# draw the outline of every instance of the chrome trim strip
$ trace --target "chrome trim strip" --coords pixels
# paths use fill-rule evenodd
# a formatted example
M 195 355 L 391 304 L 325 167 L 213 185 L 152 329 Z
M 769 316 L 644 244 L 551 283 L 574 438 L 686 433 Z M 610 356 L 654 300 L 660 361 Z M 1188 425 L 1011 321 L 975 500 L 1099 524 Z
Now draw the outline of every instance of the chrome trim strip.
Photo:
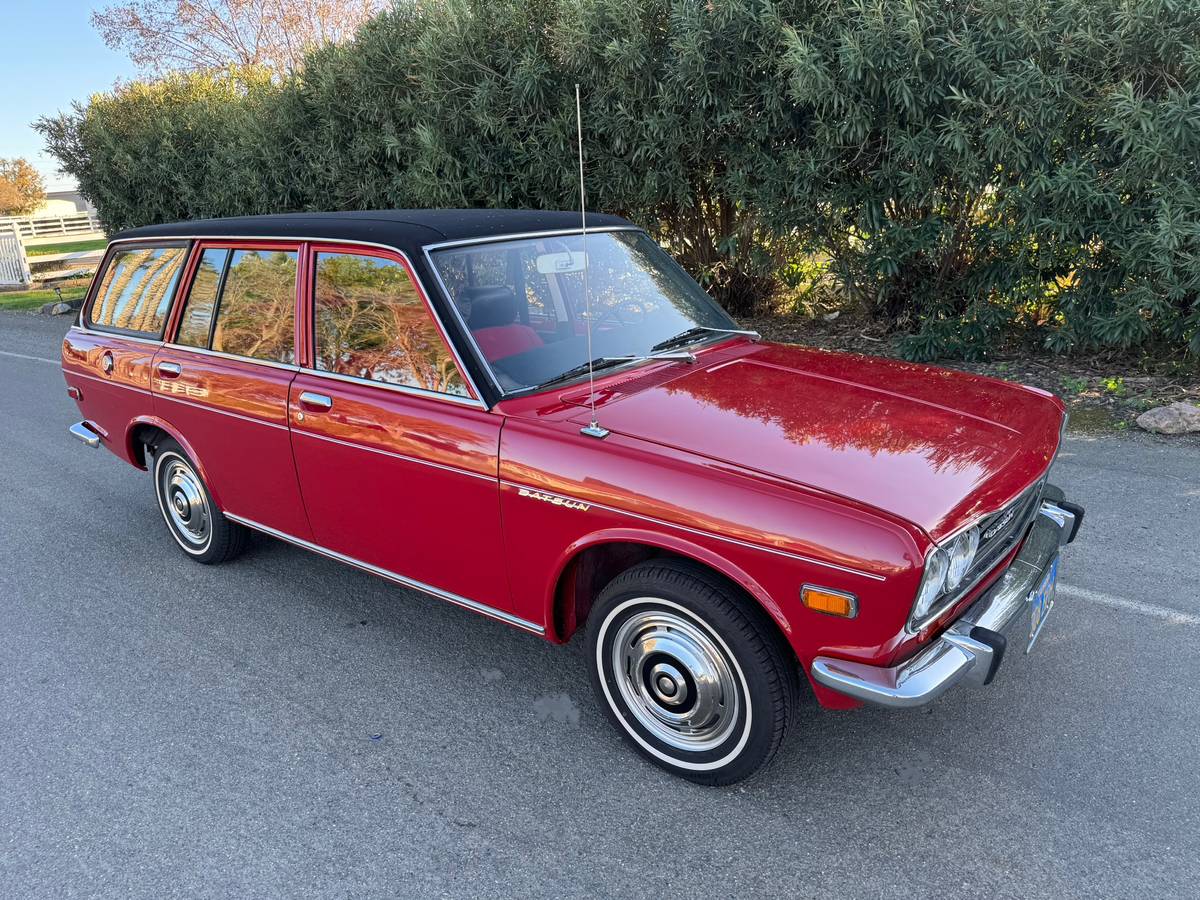
M 90 428 L 85 421 L 81 421 L 70 426 L 68 430 L 70 434 L 90 448 L 95 449 L 100 446 L 101 436 Z
M 599 509 L 716 540 L 797 560 L 878 581 L 886 581 L 885 576 L 863 571 L 776 548 L 744 541 L 732 537 L 681 525 L 653 517 L 627 511 L 591 500 L 584 500 L 547 491 L 534 486 L 500 479 L 500 485 L 537 492 L 550 497 L 555 497 L 567 503 L 583 504 Z
M 109 339 L 123 340 L 153 346 L 162 346 L 164 343 L 162 339 L 143 338 L 117 332 L 93 329 L 81 323 L 78 323 L 72 326 L 74 330 L 84 334 Z
M 238 362 L 242 362 L 257 365 L 261 365 L 286 371 L 296 372 L 300 370 L 299 365 L 282 363 L 275 361 L 236 355 L 223 352 L 169 342 L 164 342 L 162 346 L 164 350 L 174 350 Z
M 908 708 L 928 703 L 958 683 L 983 685 L 992 673 L 994 651 L 991 646 L 970 636 L 975 626 L 1002 633 L 1012 628 L 1020 613 L 1028 609 L 1031 594 L 1058 555 L 1061 545 L 1069 535 L 1071 524 L 1058 515 L 1065 511 L 1050 503 L 1042 503 L 1036 516 L 1034 527 L 1017 557 L 999 580 L 938 638 L 906 661 L 891 667 L 874 666 L 860 662 L 829 657 L 816 657 L 811 666 L 813 678 L 825 686 L 858 699 L 894 708 Z
M 469 245 L 558 236 L 573 234 L 582 234 L 581 228 L 565 228 L 530 232 L 510 233 L 431 243 L 422 246 L 422 250 L 426 252 L 444 248 Z M 628 231 L 641 231 L 645 229 L 632 225 L 610 226 L 593 227 L 588 229 L 588 234 L 605 232 Z
M 481 399 L 439 392 L 413 386 L 402 385 L 322 370 L 300 367 L 299 372 L 306 375 L 377 387 L 403 394 L 441 400 L 485 410 L 488 408 Z
M 115 381 L 110 378 L 104 378 L 64 367 L 62 368 L 63 374 L 88 379 L 106 385 L 120 387 L 149 395 L 152 393 L 149 389 L 143 388 L 122 382 Z
M 320 440 L 350 448 L 387 456 L 401 460 L 487 481 L 496 484 L 497 478 L 470 470 L 455 467 L 431 461 L 357 443 L 346 441 L 294 427 L 291 430 L 293 435 L 307 437 Z
M 482 399 L 483 395 L 463 361 L 461 353 L 447 330 L 443 321 L 409 255 L 397 246 L 389 244 L 324 236 L 229 235 L 203 235 L 185 234 L 173 236 L 168 235 L 117 239 L 109 242 L 110 247 L 115 244 L 154 241 L 184 240 L 191 241 L 277 241 L 298 244 L 305 243 L 368 247 L 385 250 L 397 255 L 404 260 L 420 292 L 428 299 L 427 306 L 443 339 L 455 360 L 460 372 L 477 396 L 481 405 L 487 408 Z M 313 248 L 314 252 L 320 253 L 320 246 Z
M 540 636 L 545 634 L 545 629 L 540 625 L 487 605 L 426 584 L 293 536 L 229 512 L 224 512 L 225 516 L 246 526 L 331 559 L 354 567 L 409 588 L 426 593 L 454 604 Z
M 286 424 L 281 424 L 240 414 L 214 406 L 196 403 L 176 396 L 169 392 L 155 391 L 153 395 L 156 399 L 165 399 L 205 411 L 235 418 L 255 424 L 286 431 L 290 430 Z

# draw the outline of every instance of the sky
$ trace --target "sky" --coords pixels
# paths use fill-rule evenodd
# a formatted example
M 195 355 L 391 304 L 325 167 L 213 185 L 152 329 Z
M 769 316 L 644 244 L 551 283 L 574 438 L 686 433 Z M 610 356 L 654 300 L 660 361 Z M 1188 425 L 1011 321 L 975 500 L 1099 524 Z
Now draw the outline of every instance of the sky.
M 86 100 L 91 93 L 108 90 L 119 79 L 131 79 L 136 71 L 128 58 L 107 48 L 89 21 L 93 8 L 111 4 L 97 0 L 3 0 L 4 15 L 0 18 L 0 158 L 25 157 L 42 173 L 48 190 L 74 187 L 73 180 L 57 173 L 55 160 L 43 152 L 43 138 L 29 126 L 36 118 L 70 108 L 72 100 Z

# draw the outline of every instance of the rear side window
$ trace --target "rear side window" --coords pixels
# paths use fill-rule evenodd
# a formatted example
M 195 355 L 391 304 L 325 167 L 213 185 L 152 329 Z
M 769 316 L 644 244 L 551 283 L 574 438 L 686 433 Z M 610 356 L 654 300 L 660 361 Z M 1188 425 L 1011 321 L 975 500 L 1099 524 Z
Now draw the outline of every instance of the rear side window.
M 294 316 L 297 257 L 296 251 L 236 250 L 231 256 L 221 290 L 211 344 L 212 350 L 235 355 L 289 364 L 294 363 Z
M 286 364 L 294 364 L 294 313 L 296 293 L 297 251 L 207 248 L 201 254 L 179 325 L 175 343 L 182 345 L 207 349 L 232 355 Z
M 221 280 L 225 273 L 225 266 L 231 252 L 226 249 L 205 249 L 200 257 L 179 325 L 176 343 L 185 346 L 207 348 L 210 336 L 212 320 Z
M 456 364 L 405 268 L 396 261 L 372 256 L 338 253 L 316 254 L 314 304 L 315 326 L 315 369 L 458 396 L 470 395 Z
M 89 324 L 96 328 L 156 337 L 161 336 L 186 253 L 186 247 L 138 247 L 115 250 L 104 272 L 89 315 Z

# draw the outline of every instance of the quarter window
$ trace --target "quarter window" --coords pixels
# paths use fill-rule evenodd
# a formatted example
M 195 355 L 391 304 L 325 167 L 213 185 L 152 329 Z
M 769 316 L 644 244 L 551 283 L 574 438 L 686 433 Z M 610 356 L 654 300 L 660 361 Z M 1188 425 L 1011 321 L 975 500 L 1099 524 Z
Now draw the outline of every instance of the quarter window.
M 186 253 L 185 247 L 139 247 L 115 250 L 104 273 L 89 315 L 90 324 L 102 329 L 156 336 L 161 335 Z
M 459 396 L 470 395 L 459 371 L 406 269 L 397 261 L 366 255 L 335 253 L 316 254 L 314 307 L 315 323 L 315 367 L 320 370 Z
M 294 318 L 297 253 L 293 251 L 253 250 L 234 250 L 227 262 L 225 274 L 221 282 L 216 317 L 210 344 L 212 350 L 238 356 L 290 364 L 294 362 Z

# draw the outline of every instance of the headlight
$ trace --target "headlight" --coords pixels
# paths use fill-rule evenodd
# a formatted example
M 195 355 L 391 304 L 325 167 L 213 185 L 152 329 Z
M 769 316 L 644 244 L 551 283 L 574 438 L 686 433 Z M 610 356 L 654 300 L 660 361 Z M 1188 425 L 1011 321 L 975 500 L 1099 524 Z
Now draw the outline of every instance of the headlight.
M 979 546 L 980 534 L 978 526 L 969 529 L 954 539 L 946 548 L 949 559 L 945 583 L 946 590 L 954 590 L 962 583 L 974 560 Z
M 922 619 L 928 614 L 934 603 L 943 591 L 945 584 L 949 562 L 948 554 L 942 548 L 935 548 L 926 561 L 925 570 L 912 613 L 912 621 L 918 621 Z

